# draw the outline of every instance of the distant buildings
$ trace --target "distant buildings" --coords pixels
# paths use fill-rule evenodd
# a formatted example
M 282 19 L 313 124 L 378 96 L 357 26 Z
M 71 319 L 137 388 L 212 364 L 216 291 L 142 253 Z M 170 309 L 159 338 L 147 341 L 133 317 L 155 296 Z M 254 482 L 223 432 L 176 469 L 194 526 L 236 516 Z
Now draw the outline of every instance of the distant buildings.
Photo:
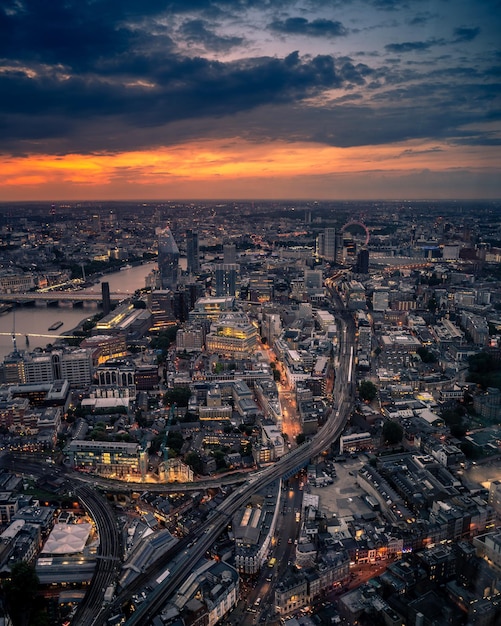
M 162 289 L 170 289 L 175 291 L 178 283 L 179 265 L 180 252 L 169 227 L 164 228 L 157 228 L 156 232 L 158 241 L 158 264 L 160 275 Z
M 326 228 L 320 232 L 317 238 L 317 255 L 329 262 L 335 262 L 337 258 L 337 248 L 338 240 L 336 228 Z
M 190 274 L 197 274 L 200 269 L 199 248 L 199 244 L 198 233 L 191 229 L 186 230 L 186 246 L 187 268 L 187 272 Z
M 358 274 L 369 274 L 369 250 L 364 248 L 358 252 L 357 257 L 356 264 L 354 268 L 354 272 Z
M 216 264 L 215 269 L 215 297 L 228 296 L 235 296 L 237 291 L 237 286 L 238 266 L 235 262 L 231 264 Z

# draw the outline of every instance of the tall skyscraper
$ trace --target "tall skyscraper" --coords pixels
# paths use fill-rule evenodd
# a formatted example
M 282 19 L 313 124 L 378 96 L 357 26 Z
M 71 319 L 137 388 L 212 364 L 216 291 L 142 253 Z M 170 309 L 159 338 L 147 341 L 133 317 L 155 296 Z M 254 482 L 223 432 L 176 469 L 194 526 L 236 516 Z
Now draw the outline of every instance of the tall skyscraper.
M 236 286 L 238 269 L 238 265 L 234 263 L 230 264 L 217 264 L 215 270 L 215 295 L 219 297 L 228 295 L 232 296 L 236 296 Z
M 111 308 L 110 291 L 108 282 L 102 282 L 101 286 L 102 294 L 102 303 L 103 315 L 107 315 L 111 312 Z
M 199 249 L 198 234 L 190 229 L 186 231 L 186 239 L 187 261 L 187 270 L 189 274 L 197 274 L 200 268 L 199 257 Z
M 161 289 L 170 289 L 174 291 L 177 287 L 179 267 L 179 250 L 169 227 L 155 229 L 158 240 L 158 264 L 161 280 Z
M 317 240 L 317 253 L 319 257 L 324 259 L 327 261 L 336 262 L 336 228 L 327 228 L 323 230 L 325 231 L 319 233 Z
M 369 274 L 369 252 L 367 249 L 363 249 L 358 252 L 356 264 L 354 270 L 356 273 L 363 274 Z

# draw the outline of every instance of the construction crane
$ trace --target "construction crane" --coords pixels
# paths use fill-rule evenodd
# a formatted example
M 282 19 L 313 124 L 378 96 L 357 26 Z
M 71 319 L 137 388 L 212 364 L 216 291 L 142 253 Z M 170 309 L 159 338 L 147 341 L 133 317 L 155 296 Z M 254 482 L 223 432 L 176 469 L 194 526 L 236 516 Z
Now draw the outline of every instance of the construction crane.
M 162 457 L 161 468 L 160 474 L 164 476 L 160 476 L 165 480 L 166 474 L 168 471 L 168 460 L 169 462 L 167 440 L 171 424 L 174 417 L 177 405 L 174 401 L 171 405 L 169 409 L 169 414 L 167 419 L 165 432 L 161 446 Z
M 16 340 L 15 329 L 15 308 L 14 306 L 13 313 L 13 327 L 11 335 L 12 335 L 13 351 L 14 355 L 18 353 Z
M 174 417 L 177 404 L 173 403 L 170 407 L 169 411 L 169 415 L 166 424 L 166 428 L 164 436 L 161 447 L 163 458 L 164 463 L 167 464 L 168 458 L 168 451 L 167 440 L 171 424 Z

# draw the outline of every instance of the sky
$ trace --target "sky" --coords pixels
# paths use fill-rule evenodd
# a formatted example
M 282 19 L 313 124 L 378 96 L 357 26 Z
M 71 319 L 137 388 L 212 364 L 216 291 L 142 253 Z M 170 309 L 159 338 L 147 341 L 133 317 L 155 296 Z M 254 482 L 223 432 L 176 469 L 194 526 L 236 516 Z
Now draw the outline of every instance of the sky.
M 319 200 L 394 199 L 501 199 L 501 27 L 501 0 L 2 0 L 0 7 L 0 201 L 236 199 L 315 199 Z

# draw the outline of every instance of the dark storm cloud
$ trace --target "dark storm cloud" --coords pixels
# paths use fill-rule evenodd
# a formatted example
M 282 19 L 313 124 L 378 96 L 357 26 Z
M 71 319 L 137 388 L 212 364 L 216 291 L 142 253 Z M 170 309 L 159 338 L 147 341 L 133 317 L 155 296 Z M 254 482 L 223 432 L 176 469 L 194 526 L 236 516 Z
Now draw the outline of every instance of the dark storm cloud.
M 418 51 L 425 51 L 436 45 L 440 45 L 440 42 L 436 40 L 430 40 L 426 41 L 417 41 L 398 43 L 387 44 L 385 47 L 386 50 L 391 53 L 402 53 Z
M 466 42 L 471 41 L 477 37 L 480 32 L 480 27 L 459 27 L 454 29 L 454 42 Z
M 133 42 L 136 35 L 118 22 L 123 16 L 111 15 L 104 2 L 93 8 L 85 2 L 63 2 L 55 0 L 46 3 L 27 0 L 20 10 L 14 8 L 18 4 L 13 2 L 13 7 L 4 6 L 0 11 L 0 57 L 6 60 L 13 59 L 22 62 L 37 62 L 49 64 L 60 64 L 74 68 L 83 68 L 92 66 L 98 58 L 124 53 Z
M 346 36 L 348 31 L 339 21 L 334 21 L 327 19 L 315 19 L 310 21 L 301 17 L 291 17 L 281 21 L 276 20 L 270 24 L 270 28 L 275 31 L 286 34 L 297 34 L 312 37 L 325 37 L 329 38 Z
M 186 21 L 180 28 L 178 32 L 187 43 L 201 45 L 210 50 L 219 51 L 227 51 L 233 48 L 241 45 L 244 41 L 242 37 L 219 36 L 211 29 L 206 21 L 199 19 Z
M 258 7 L 268 4 L 263 0 L 218 0 L 214 2 L 207 0 L 149 0 L 143 3 L 135 0 L 52 0 L 45 2 L 39 0 L 6 0 L 0 7 L 0 58 L 6 60 L 13 59 L 23 62 L 42 62 L 52 64 L 61 64 L 76 71 L 86 71 L 104 59 L 123 55 L 127 58 L 134 54 L 147 54 L 152 47 L 161 47 L 164 53 L 171 48 L 171 29 L 175 17 L 196 11 L 198 17 L 205 15 L 213 17 L 251 7 Z M 217 43 L 214 35 L 213 43 Z
M 492 71 L 476 58 L 436 64 L 441 57 L 429 54 L 434 46 L 471 41 L 480 34 L 480 28 L 461 26 L 453 31 L 454 40 L 430 39 L 417 42 L 404 25 L 409 23 L 409 13 L 396 14 L 410 5 L 419 24 L 428 18 L 420 2 L 393 0 L 313 0 L 291 4 L 295 11 L 329 7 L 333 16 L 346 5 L 355 12 L 370 5 L 380 10 L 394 10 L 394 19 L 378 20 L 371 32 L 376 48 L 337 58 L 315 52 L 314 45 L 325 46 L 325 39 L 348 41 L 355 31 L 332 19 L 290 16 L 291 2 L 286 0 L 77 0 L 5 0 L 0 7 L 0 58 L 4 66 L 0 76 L 0 146 L 4 152 L 21 153 L 110 152 L 172 145 L 178 141 L 206 138 L 242 137 L 255 142 L 277 139 L 288 141 L 316 141 L 330 145 L 355 146 L 433 137 L 480 144 L 494 139 L 486 133 L 464 131 L 461 126 L 490 120 L 494 106 L 496 76 L 491 52 Z M 277 33 L 306 36 L 311 46 L 304 54 L 283 52 L 289 39 L 280 37 L 280 46 L 266 57 L 261 47 L 270 42 L 256 38 L 256 14 Z M 234 53 L 232 62 L 203 58 L 202 50 Z M 425 64 L 411 66 L 404 53 L 427 52 Z M 378 32 L 383 29 L 391 43 L 379 47 Z M 400 56 L 380 67 L 384 51 Z M 255 20 L 246 32 L 244 16 L 249 9 Z M 288 11 L 289 17 L 276 18 L 278 7 Z M 372 66 L 358 62 L 363 55 Z M 256 55 L 249 58 L 246 47 Z
M 97 77 L 71 77 L 61 80 L 56 76 L 42 76 L 36 79 L 30 78 L 21 72 L 8 72 L 0 75 L 0 91 L 6 95 L 0 102 L 0 111 L 7 122 L 0 127 L 0 139 L 4 147 L 15 150 L 15 137 L 30 139 L 33 126 L 24 122 L 26 118 L 37 119 L 38 132 L 35 139 L 44 136 L 48 138 L 60 136 L 70 127 L 85 124 L 91 126 L 101 119 L 109 118 L 111 135 L 115 123 L 125 122 L 138 127 L 159 126 L 185 119 L 218 115 L 229 115 L 264 104 L 289 102 L 315 95 L 323 89 L 339 87 L 344 79 L 360 83 L 367 70 L 365 66 L 349 66 L 346 62 L 339 68 L 345 79 L 338 75 L 332 56 L 318 56 L 311 59 L 301 59 L 297 52 L 282 59 L 262 58 L 226 63 L 197 58 L 170 58 L 150 72 L 148 79 L 153 82 L 151 87 L 134 84 L 127 86 Z M 52 120 L 58 117 L 61 121 L 60 128 L 51 123 L 45 124 L 44 119 Z M 93 149 L 102 149 L 107 138 L 103 137 Z

